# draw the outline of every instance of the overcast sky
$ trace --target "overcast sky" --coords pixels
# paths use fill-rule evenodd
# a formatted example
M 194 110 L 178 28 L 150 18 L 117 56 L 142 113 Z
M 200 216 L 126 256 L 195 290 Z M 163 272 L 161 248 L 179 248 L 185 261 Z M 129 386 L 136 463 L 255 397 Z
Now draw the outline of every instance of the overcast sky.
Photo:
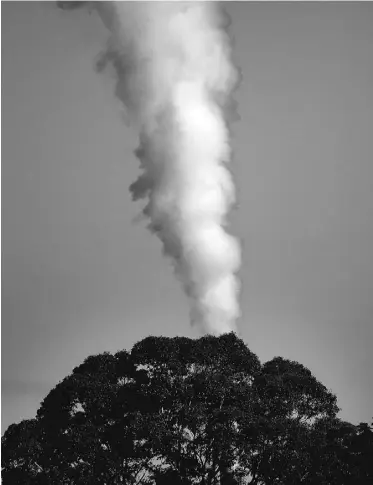
M 342 417 L 353 422 L 370 421 L 373 414 L 373 132 L 373 3 L 266 3 L 229 3 L 236 43 L 235 56 L 244 74 L 238 97 L 241 119 L 234 129 L 235 169 L 240 204 L 232 219 L 232 229 L 243 241 L 241 337 L 263 362 L 277 355 L 302 362 L 338 397 Z M 35 415 L 40 402 L 52 387 L 90 354 L 127 348 L 148 334 L 199 337 L 188 323 L 188 305 L 156 238 L 150 235 L 142 224 L 132 223 L 142 204 L 131 202 L 128 187 L 138 176 L 138 163 L 132 152 L 138 140 L 125 124 L 113 92 L 113 82 L 108 75 L 94 73 L 94 61 L 109 35 L 97 17 L 84 12 L 61 12 L 51 3 L 2 2 L 2 431 L 10 424 Z

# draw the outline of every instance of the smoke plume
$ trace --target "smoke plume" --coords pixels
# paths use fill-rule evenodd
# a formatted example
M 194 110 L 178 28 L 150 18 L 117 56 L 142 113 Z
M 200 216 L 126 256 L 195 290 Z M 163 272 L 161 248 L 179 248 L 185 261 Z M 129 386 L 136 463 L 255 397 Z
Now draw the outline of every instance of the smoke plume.
M 227 33 L 228 21 L 220 6 L 211 2 L 92 2 L 111 34 L 109 44 L 98 64 L 99 70 L 110 64 L 116 72 L 116 95 L 125 106 L 131 122 L 139 134 L 140 144 L 135 153 L 140 162 L 142 175 L 129 187 L 134 200 L 144 199 L 146 203 L 143 213 L 149 222 L 148 228 L 158 236 L 163 245 L 165 255 L 169 257 L 190 301 L 192 322 L 201 326 L 204 332 L 217 335 L 236 330 L 236 321 L 240 314 L 238 299 L 240 283 L 236 275 L 240 265 L 240 247 L 236 238 L 226 232 L 227 215 L 235 200 L 235 189 L 229 167 L 231 155 L 229 118 L 232 113 L 232 93 L 238 83 L 239 75 L 231 60 L 231 42 Z

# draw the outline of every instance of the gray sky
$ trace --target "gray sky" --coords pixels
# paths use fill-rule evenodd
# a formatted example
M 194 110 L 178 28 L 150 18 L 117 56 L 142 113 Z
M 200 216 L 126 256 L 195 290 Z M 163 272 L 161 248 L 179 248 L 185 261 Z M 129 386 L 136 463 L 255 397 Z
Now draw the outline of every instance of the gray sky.
M 338 397 L 342 417 L 353 422 L 370 421 L 373 414 L 373 256 L 373 134 L 373 3 L 266 3 L 230 3 L 238 64 L 242 67 L 244 79 L 237 97 L 242 120 L 234 126 L 235 168 L 240 202 L 231 226 L 243 241 L 244 260 L 241 275 L 243 279 L 241 337 L 263 362 L 277 355 L 302 362 Z M 41 400 L 53 386 L 90 354 L 127 348 L 148 334 L 199 336 L 189 325 L 187 303 L 167 261 L 162 258 L 160 243 L 143 226 L 131 223 L 142 207 L 132 202 L 127 188 L 138 176 L 138 163 L 132 152 L 137 143 L 136 136 L 123 124 L 110 77 L 94 73 L 94 62 L 108 35 L 97 17 L 83 12 L 61 12 L 51 3 L 3 2 L 2 11 L 2 430 L 20 419 L 34 416 Z

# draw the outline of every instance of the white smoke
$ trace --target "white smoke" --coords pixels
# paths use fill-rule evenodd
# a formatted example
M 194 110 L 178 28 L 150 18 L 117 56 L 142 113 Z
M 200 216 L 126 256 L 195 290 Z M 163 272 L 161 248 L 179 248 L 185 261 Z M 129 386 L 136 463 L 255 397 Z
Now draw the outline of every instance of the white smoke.
M 203 331 L 217 335 L 236 330 L 236 321 L 240 314 L 238 299 L 240 283 L 236 275 L 240 265 L 240 249 L 238 241 L 225 230 L 227 214 L 235 200 L 235 188 L 228 167 L 231 151 L 227 117 L 232 93 L 238 82 L 238 74 L 231 60 L 231 43 L 226 31 L 227 20 L 219 5 L 211 2 L 93 2 L 100 16 L 112 34 L 109 45 L 99 64 L 100 69 L 108 63 L 114 66 L 117 75 L 116 94 L 125 106 L 131 121 L 139 132 L 140 146 L 135 152 L 141 163 L 142 175 L 130 187 L 134 200 L 144 198 L 147 202 L 144 212 L 149 221 L 149 227 L 162 241 L 165 254 L 169 257 L 191 303 L 191 320 L 202 327 Z

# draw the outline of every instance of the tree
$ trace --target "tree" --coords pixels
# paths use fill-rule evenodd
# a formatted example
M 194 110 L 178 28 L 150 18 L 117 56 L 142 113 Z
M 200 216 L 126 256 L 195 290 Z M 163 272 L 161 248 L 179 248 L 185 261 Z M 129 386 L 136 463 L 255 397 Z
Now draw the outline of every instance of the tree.
M 2 477 L 3 483 L 11 483 L 15 485 L 48 484 L 47 475 L 44 468 L 41 463 L 44 454 L 43 443 L 41 436 L 41 429 L 36 419 L 31 420 L 25 420 L 18 424 L 12 424 L 7 430 L 4 436 L 2 446 Z
M 349 468 L 351 471 L 351 479 L 349 483 L 359 485 L 367 485 L 373 482 L 373 468 L 372 464 L 373 448 L 373 422 L 370 427 L 367 423 L 361 423 L 355 427 L 355 433 L 350 433 L 346 438 L 344 443 L 347 449 L 347 458 L 349 462 Z
M 244 442 L 242 446 L 247 450 L 245 468 L 251 471 L 253 483 L 305 483 L 311 474 L 309 452 L 312 448 L 311 437 L 314 424 L 321 419 L 334 419 L 339 409 L 336 404 L 336 397 L 331 393 L 313 376 L 309 370 L 297 362 L 286 360 L 280 357 L 276 357 L 263 365 L 261 372 L 257 375 L 253 384 L 257 400 L 255 412 L 245 424 Z
M 259 360 L 234 333 L 218 337 L 206 336 L 196 340 L 181 338 L 149 337 L 137 343 L 130 352 L 106 353 L 89 357 L 47 395 L 42 403 L 35 419 L 10 426 L 3 437 L 2 474 L 4 484 L 171 484 L 175 485 L 282 484 L 356 484 L 365 485 L 372 476 L 368 455 L 372 448 L 372 430 L 363 425 L 356 427 L 338 420 L 336 398 L 301 364 L 277 357 L 261 366 Z

